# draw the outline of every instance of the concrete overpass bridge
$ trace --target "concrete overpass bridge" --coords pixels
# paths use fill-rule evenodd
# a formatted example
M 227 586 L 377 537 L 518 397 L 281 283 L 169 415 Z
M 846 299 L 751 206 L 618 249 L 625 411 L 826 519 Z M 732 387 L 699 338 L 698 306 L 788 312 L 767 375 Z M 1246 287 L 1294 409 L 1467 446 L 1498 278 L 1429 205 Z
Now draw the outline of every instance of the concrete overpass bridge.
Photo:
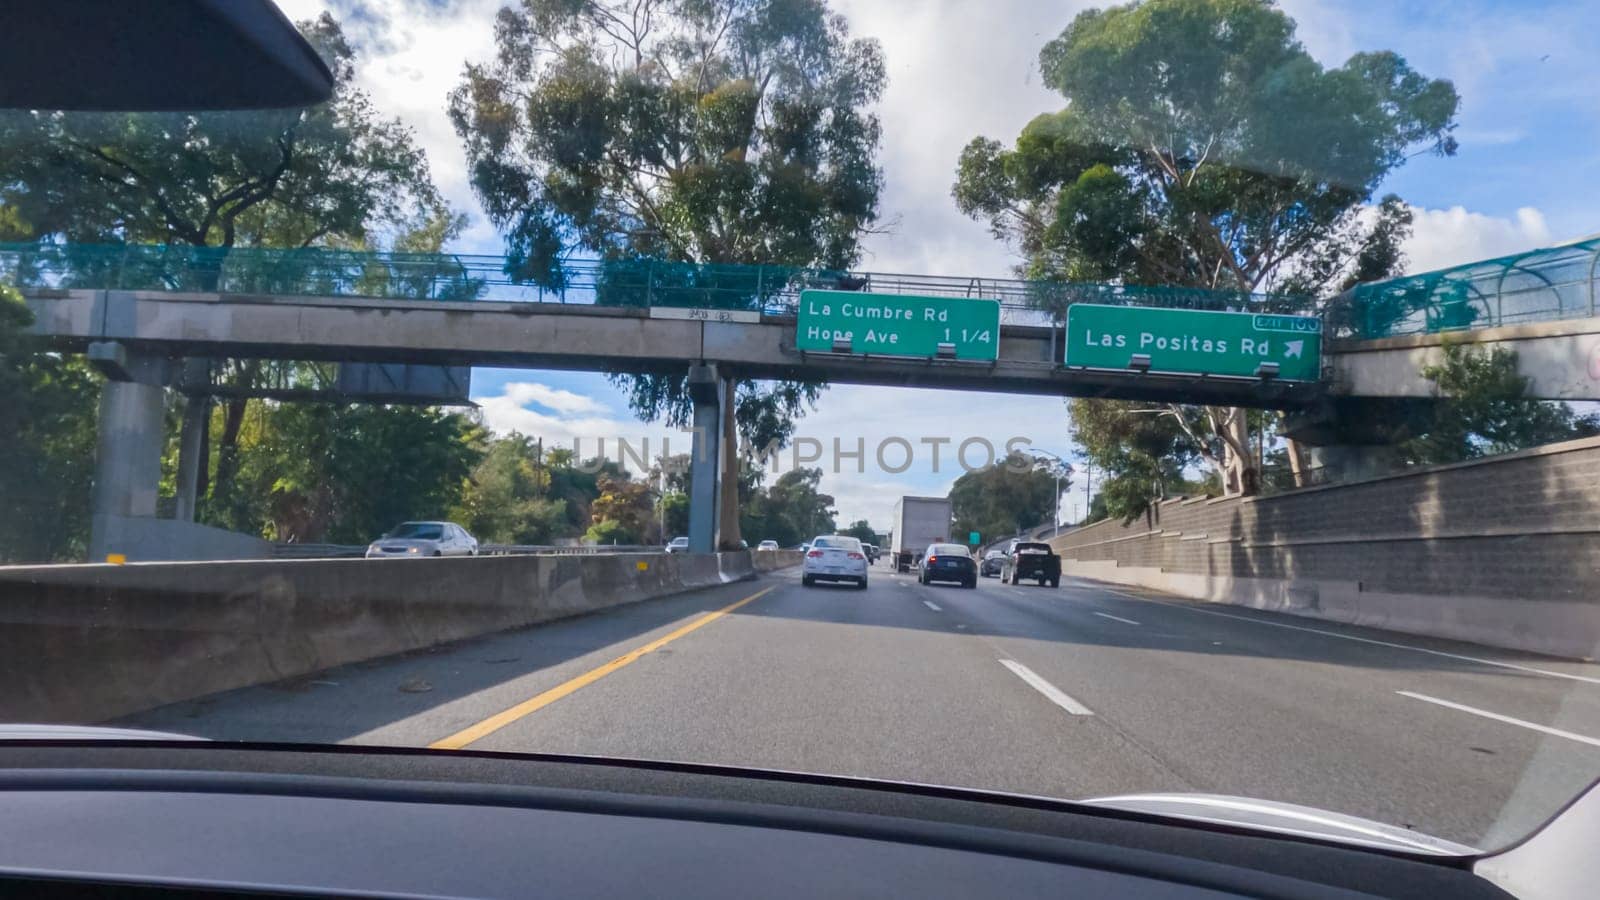
M 699 433 L 715 435 L 717 384 L 728 378 L 798 378 L 832 382 L 1220 404 L 1303 411 L 1314 425 L 1367 398 L 1431 398 L 1420 369 L 1451 339 L 1513 348 L 1538 397 L 1600 400 L 1600 317 L 1596 316 L 1595 279 L 1600 240 L 1359 287 L 1316 311 L 1307 300 L 1188 290 L 735 266 L 699 266 L 641 261 L 572 263 L 543 287 L 506 274 L 507 262 L 497 257 L 249 250 L 215 251 L 158 247 L 0 246 L 0 275 L 21 286 L 36 317 L 33 333 L 56 350 L 87 353 L 108 375 L 95 503 L 98 536 L 118 533 L 117 523 L 154 515 L 163 392 L 168 385 L 201 397 L 223 391 L 203 377 L 196 383 L 192 360 L 254 358 L 455 368 L 464 400 L 466 366 L 691 373 Z M 1069 366 L 1063 362 L 1063 313 L 1074 303 L 1323 315 L 1326 342 L 1321 383 Z M 993 360 L 916 357 L 797 350 L 796 303 L 806 288 L 999 301 L 998 347 Z M 712 494 L 693 501 L 695 543 L 710 544 Z M 186 423 L 183 447 L 198 447 L 203 418 Z M 695 448 L 695 464 L 715 458 L 715 446 Z M 193 511 L 191 495 L 179 498 L 180 513 Z

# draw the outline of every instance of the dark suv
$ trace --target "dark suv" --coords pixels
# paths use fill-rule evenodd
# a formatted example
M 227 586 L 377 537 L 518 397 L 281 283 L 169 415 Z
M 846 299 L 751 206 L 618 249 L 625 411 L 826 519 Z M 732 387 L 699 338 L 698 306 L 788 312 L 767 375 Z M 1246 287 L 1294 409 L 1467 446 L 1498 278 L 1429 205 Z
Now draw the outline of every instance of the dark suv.
M 1049 544 L 1041 542 L 1019 542 L 1014 543 L 1011 552 L 1004 561 L 1001 573 L 1001 583 L 1018 584 L 1021 579 L 1030 579 L 1041 585 L 1059 586 L 1062 560 L 1053 551 Z
M 978 576 L 976 563 L 967 547 L 959 544 L 940 543 L 931 545 L 926 549 L 918 569 L 920 583 L 929 584 L 935 581 L 956 581 L 968 588 L 976 588 Z

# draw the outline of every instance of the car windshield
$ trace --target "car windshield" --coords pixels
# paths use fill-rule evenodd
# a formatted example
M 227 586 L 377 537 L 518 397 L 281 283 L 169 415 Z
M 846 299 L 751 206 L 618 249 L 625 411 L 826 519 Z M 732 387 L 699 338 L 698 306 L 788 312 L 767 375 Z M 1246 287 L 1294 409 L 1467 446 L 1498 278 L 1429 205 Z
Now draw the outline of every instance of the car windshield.
M 1490 849 L 1519 841 L 1600 775 L 1600 59 L 1600 4 L 1167 0 L 912 3 L 883 0 L 274 0 L 335 77 L 329 101 L 298 108 L 112 110 L 70 53 L 48 75 L 87 98 L 74 109 L 37 108 L 6 84 L 0 135 L 0 722 L 135 726 L 220 740 L 611 756 L 787 770 L 1067 798 L 1196 793 L 1295 804 Z M 202 41 L 192 4 L 150 4 L 150 16 Z

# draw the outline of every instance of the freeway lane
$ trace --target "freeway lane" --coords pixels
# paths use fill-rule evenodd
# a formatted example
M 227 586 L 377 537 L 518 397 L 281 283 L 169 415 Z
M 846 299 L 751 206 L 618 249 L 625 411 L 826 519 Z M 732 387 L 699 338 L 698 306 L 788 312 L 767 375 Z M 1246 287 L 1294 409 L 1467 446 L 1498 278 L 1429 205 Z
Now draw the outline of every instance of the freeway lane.
M 1058 590 L 982 579 L 978 590 L 922 585 L 879 566 L 869 590 L 799 586 L 797 570 L 397 658 L 332 670 L 314 677 L 187 702 L 131 718 L 125 723 L 226 739 L 332 741 L 428 746 L 470 728 L 471 748 L 646 757 L 836 773 L 1072 797 L 1155 791 L 1206 791 L 1297 802 L 1380 819 L 1471 844 L 1492 845 L 1520 835 L 1600 774 L 1600 667 L 1159 597 L 1069 578 Z

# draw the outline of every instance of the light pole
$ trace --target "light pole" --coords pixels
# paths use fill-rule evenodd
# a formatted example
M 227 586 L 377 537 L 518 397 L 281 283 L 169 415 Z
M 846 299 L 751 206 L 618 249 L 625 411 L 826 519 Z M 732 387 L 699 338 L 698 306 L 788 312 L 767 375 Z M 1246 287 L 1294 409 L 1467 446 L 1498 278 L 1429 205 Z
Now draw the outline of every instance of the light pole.
M 1086 521 L 1092 504 L 1092 488 L 1093 466 L 1092 461 L 1086 463 L 1085 502 L 1085 510 L 1081 521 Z
M 1056 482 L 1055 498 L 1054 529 L 1053 534 L 1061 528 L 1060 505 L 1062 489 L 1061 480 L 1064 474 L 1069 474 L 1073 471 L 1073 467 L 1058 455 L 1051 452 L 1034 448 L 1029 450 L 1029 453 L 1037 457 L 1042 456 L 1054 460 L 1056 464 L 1053 468 Z

